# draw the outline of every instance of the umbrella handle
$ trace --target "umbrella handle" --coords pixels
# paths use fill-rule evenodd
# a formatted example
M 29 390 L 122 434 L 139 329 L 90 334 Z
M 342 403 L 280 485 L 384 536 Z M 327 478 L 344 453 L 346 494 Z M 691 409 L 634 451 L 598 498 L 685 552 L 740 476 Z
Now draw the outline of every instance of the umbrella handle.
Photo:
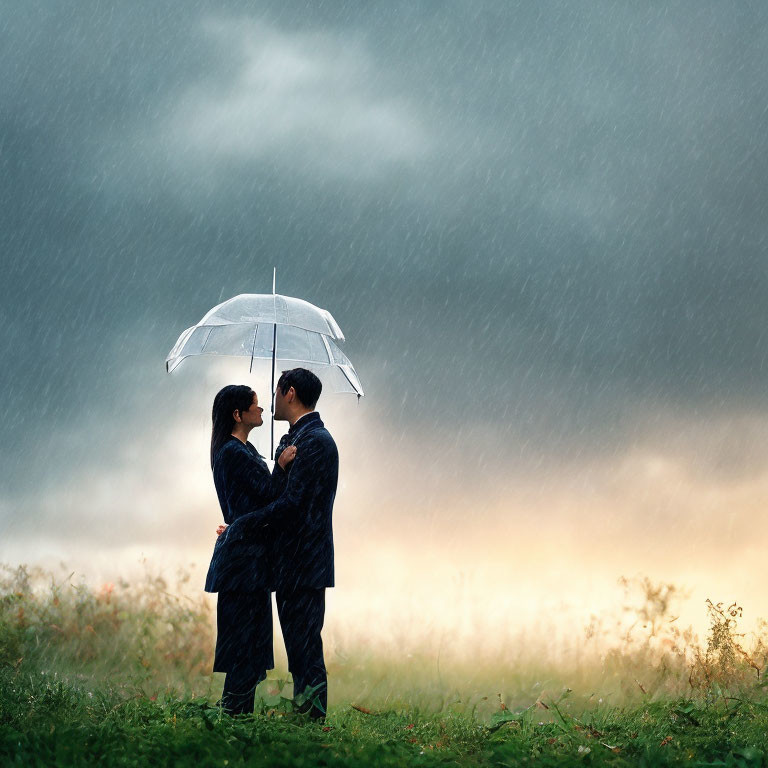
M 275 454 L 274 447 L 274 393 L 273 395 L 272 405 L 271 422 L 271 446 L 270 457 L 274 462 L 274 452 Z

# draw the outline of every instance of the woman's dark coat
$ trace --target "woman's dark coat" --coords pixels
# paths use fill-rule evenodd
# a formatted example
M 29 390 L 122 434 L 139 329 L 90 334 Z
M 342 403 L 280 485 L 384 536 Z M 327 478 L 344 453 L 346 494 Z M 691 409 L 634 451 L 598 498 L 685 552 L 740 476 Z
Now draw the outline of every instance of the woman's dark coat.
M 274 473 L 270 473 L 265 461 L 250 442 L 244 444 L 238 438 L 232 437 L 223 444 L 214 456 L 213 477 L 225 523 L 230 526 L 236 519 L 268 504 L 279 496 L 285 486 L 287 475 L 276 463 Z M 205 592 L 232 591 L 251 592 L 270 587 L 273 580 L 273 527 L 267 526 L 252 529 L 249 536 L 228 547 L 223 546 L 225 537 L 221 536 L 217 539 L 206 580 Z
M 310 412 L 296 422 L 282 439 L 275 455 L 277 460 L 286 445 L 296 445 L 297 453 L 287 472 L 277 476 L 275 484 L 284 489 L 274 501 L 266 506 L 256 505 L 245 515 L 241 516 L 218 539 L 223 551 L 236 552 L 244 543 L 259 539 L 265 525 L 275 538 L 272 554 L 272 574 L 271 589 L 282 590 L 297 588 L 319 589 L 334 586 L 334 554 L 332 528 L 332 510 L 337 488 L 339 459 L 336 445 L 317 412 Z

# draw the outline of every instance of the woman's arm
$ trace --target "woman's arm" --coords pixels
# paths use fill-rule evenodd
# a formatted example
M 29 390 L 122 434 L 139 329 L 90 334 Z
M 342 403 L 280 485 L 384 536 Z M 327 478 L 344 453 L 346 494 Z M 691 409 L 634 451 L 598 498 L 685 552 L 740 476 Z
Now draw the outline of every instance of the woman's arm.
M 330 459 L 328 446 L 321 440 L 306 440 L 295 458 L 284 492 L 275 500 L 266 506 L 237 517 L 237 524 L 228 534 L 230 540 L 242 539 L 252 528 L 271 523 L 285 525 L 290 525 L 295 521 L 301 510 L 307 507 L 317 485 L 321 480 Z
M 246 466 L 244 472 L 238 479 L 243 484 L 252 504 L 256 508 L 264 506 L 279 497 L 285 489 L 287 478 L 287 468 L 293 460 L 296 454 L 296 447 L 291 445 L 282 452 L 275 464 L 274 471 L 270 473 L 263 459 L 253 457 L 250 465 Z
M 268 504 L 279 496 L 285 488 L 287 475 L 285 468 L 289 465 L 296 453 L 296 446 L 290 446 L 284 450 L 275 466 L 275 471 L 270 473 L 265 462 L 259 457 L 255 456 L 244 446 L 235 446 L 229 450 L 224 475 L 228 510 L 229 515 L 225 516 L 225 521 L 230 524 L 240 517 Z

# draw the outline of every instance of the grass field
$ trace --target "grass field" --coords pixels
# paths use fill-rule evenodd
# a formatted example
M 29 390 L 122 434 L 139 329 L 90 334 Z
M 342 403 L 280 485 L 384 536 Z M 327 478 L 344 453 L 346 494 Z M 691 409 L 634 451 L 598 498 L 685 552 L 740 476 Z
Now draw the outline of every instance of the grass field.
M 428 644 L 408 654 L 368 645 L 328 653 L 330 709 L 325 724 L 310 723 L 292 711 L 290 681 L 278 667 L 259 688 L 255 715 L 231 719 L 216 706 L 223 676 L 210 674 L 214 637 L 212 618 L 205 602 L 182 597 L 180 587 L 149 575 L 137 584 L 106 584 L 97 590 L 24 567 L 6 568 L 0 582 L 0 765 L 292 765 L 631 765 L 758 766 L 768 758 L 768 700 L 761 676 L 766 659 L 764 637 L 738 635 L 739 606 L 706 605 L 711 629 L 703 642 L 669 620 L 675 587 L 642 581 L 632 585 L 638 598 L 609 642 L 599 622 L 591 621 L 567 655 L 503 638 L 495 652 L 472 658 L 445 651 L 438 660 Z

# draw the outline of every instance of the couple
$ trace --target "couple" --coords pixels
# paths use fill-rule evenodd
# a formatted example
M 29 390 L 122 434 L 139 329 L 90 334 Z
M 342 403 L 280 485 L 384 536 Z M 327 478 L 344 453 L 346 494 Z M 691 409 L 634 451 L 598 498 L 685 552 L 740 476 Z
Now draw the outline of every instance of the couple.
M 206 592 L 218 592 L 217 615 L 217 638 L 213 671 L 226 673 L 221 705 L 231 715 L 253 712 L 256 685 L 266 678 L 266 670 L 273 668 L 271 591 L 275 591 L 277 608 L 296 697 L 305 698 L 302 710 L 321 720 L 327 708 L 327 682 L 321 636 L 325 607 L 325 588 L 334 586 L 332 511 L 338 479 L 338 452 L 334 441 L 314 409 L 322 389 L 321 381 L 309 370 L 298 368 L 281 373 L 275 395 L 275 419 L 289 421 L 290 429 L 276 448 L 274 469 L 270 474 L 267 464 L 247 438 L 251 430 L 262 425 L 262 411 L 256 393 L 247 386 L 228 385 L 215 396 L 212 415 L 211 463 L 215 485 L 226 525 L 220 526 L 205 585 Z

